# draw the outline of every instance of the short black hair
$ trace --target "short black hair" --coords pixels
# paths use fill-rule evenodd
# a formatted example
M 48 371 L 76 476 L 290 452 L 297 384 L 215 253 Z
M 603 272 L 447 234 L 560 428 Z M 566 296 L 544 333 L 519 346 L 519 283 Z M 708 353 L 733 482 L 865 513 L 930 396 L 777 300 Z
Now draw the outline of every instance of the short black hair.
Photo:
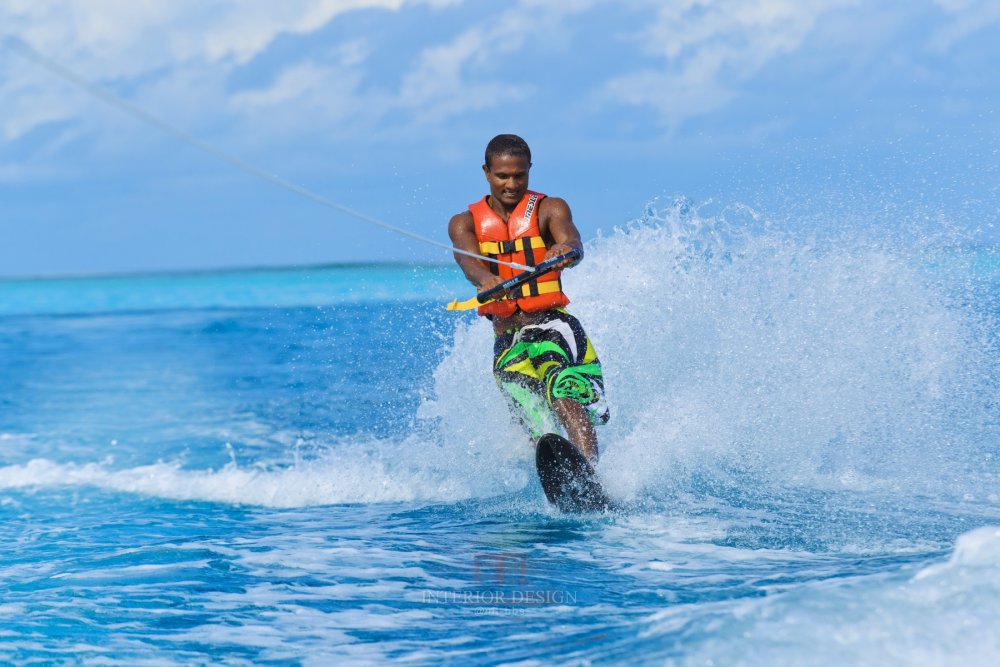
M 531 161 L 531 154 L 530 149 L 524 139 L 516 135 L 510 134 L 501 134 L 496 136 L 488 143 L 485 153 L 485 164 L 487 168 L 491 167 L 492 158 L 496 156 L 520 156 L 525 157 L 530 165 Z

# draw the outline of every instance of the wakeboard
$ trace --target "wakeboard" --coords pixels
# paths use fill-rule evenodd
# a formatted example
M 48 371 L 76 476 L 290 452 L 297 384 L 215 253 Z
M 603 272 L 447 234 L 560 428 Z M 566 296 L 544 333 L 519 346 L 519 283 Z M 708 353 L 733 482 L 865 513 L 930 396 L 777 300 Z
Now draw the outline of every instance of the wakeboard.
M 536 466 L 541 484 L 548 500 L 560 510 L 564 512 L 589 512 L 606 511 L 612 508 L 612 504 L 599 482 L 592 466 L 576 446 L 558 434 L 550 433 L 541 437 L 536 444 Z

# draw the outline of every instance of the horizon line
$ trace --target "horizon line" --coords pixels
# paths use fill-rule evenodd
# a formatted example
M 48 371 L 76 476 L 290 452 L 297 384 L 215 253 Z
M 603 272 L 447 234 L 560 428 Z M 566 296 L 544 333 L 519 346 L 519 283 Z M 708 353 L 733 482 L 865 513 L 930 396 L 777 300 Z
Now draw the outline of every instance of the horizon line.
M 322 263 L 318 264 L 298 264 L 227 266 L 208 268 L 129 270 L 88 273 L 40 274 L 23 276 L 9 275 L 0 275 L 0 283 L 19 282 L 99 279 L 115 279 L 161 277 L 175 277 L 224 274 L 233 273 L 290 272 L 296 271 L 342 269 L 373 267 L 443 267 L 452 266 L 451 262 L 439 261 L 372 260 Z

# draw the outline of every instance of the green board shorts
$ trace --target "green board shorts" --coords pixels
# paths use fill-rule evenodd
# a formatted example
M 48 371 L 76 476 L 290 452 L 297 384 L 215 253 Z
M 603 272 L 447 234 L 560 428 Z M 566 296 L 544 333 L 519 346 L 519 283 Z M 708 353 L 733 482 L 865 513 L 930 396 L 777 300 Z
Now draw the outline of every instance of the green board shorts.
M 494 346 L 494 376 L 516 415 L 535 439 L 547 432 L 558 432 L 559 423 L 551 408 L 552 401 L 562 398 L 573 400 L 584 406 L 593 424 L 605 424 L 611 416 L 605 400 L 602 368 L 594 348 L 578 319 L 561 308 L 541 312 L 528 324 L 496 335 Z

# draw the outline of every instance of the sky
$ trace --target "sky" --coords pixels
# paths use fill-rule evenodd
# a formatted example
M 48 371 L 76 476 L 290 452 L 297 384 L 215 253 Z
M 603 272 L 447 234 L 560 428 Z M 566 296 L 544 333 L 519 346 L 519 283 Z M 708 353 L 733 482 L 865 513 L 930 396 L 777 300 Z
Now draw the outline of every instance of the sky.
M 0 277 L 29 277 L 380 261 L 450 262 L 450 252 L 378 229 L 263 182 L 117 110 L 20 55 L 11 40 L 22 41 L 86 81 L 225 152 L 354 210 L 445 243 L 447 219 L 487 192 L 481 168 L 484 146 L 495 133 L 517 132 L 532 146 L 531 188 L 567 199 L 585 241 L 638 218 L 651 200 L 681 196 L 700 206 L 749 205 L 769 218 L 804 221 L 872 211 L 890 225 L 943 216 L 968 229 L 971 239 L 989 244 L 1000 240 L 1000 2 L 992 0 L 515 0 L 504 3 L 469 0 L 98 0 L 78 1 L 0 0 L 0 230 Z

